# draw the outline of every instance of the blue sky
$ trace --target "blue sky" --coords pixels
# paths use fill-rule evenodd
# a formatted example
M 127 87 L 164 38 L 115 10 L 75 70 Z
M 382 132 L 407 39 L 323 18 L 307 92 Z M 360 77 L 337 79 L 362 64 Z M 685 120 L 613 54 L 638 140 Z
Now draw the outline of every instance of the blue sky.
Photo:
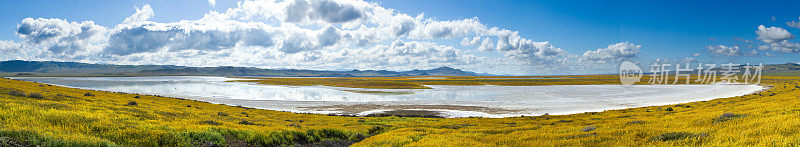
M 615 1 L 497 1 L 467 0 L 463 2 L 418 0 L 406 0 L 402 1 L 378 1 L 382 6 L 398 9 L 403 12 L 414 14 L 423 13 L 429 16 L 447 19 L 455 19 L 469 17 L 479 17 L 482 22 L 488 25 L 521 31 L 520 33 L 533 39 L 546 40 L 577 54 L 589 49 L 596 49 L 612 43 L 627 41 L 643 44 L 642 54 L 651 60 L 655 58 L 682 58 L 705 50 L 706 46 L 714 44 L 734 44 L 736 38 L 755 40 L 756 36 L 755 31 L 758 25 L 783 27 L 791 32 L 796 32 L 800 30 L 786 26 L 787 21 L 797 20 L 800 15 L 796 8 L 800 1 L 695 1 L 691 0 L 665 1 L 641 1 L 637 0 Z M 747 61 L 776 63 L 789 62 L 800 62 L 800 56 L 793 54 L 780 58 L 763 58 L 731 59 Z
M 610 72 L 619 61 L 634 61 L 644 65 L 657 60 L 668 60 L 710 63 L 736 62 L 741 63 L 776 63 L 799 62 L 798 46 L 793 34 L 800 31 L 800 26 L 791 27 L 787 22 L 800 21 L 800 13 L 795 8 L 800 2 L 796 1 L 561 1 L 446 0 L 358 1 L 309 1 L 308 10 L 297 22 L 288 16 L 297 7 L 288 7 L 301 1 L 277 1 L 247 2 L 218 0 L 212 5 L 207 1 L 186 0 L 162 1 L 31 1 L 4 1 L 0 11 L 0 40 L 4 40 L 6 53 L 0 53 L 0 59 L 53 60 L 121 64 L 170 64 L 194 66 L 251 66 L 255 67 L 341 70 L 352 69 L 380 69 L 401 70 L 447 66 L 480 72 L 517 75 L 597 73 Z M 79 23 L 90 20 L 97 28 L 89 39 L 68 35 L 53 37 L 34 33 L 69 28 L 70 23 Z M 394 31 L 391 25 L 400 23 L 384 23 L 377 20 L 390 22 L 408 20 L 412 29 L 406 33 L 395 34 L 379 32 Z M 244 28 L 260 30 L 264 36 L 248 35 L 256 38 L 229 38 L 240 37 Z M 502 37 L 520 37 L 523 43 L 510 42 L 512 46 L 500 47 Z M 27 34 L 20 34 L 20 23 L 35 29 Z M 373 13 L 383 9 L 393 9 L 389 17 Z M 122 23 L 127 18 L 132 18 L 137 14 L 144 14 L 144 19 Z M 140 40 L 135 35 L 163 38 Z M 334 37 L 321 37 L 328 29 Z M 476 42 L 463 44 L 474 37 L 480 37 Z M 219 25 L 233 23 L 235 27 L 219 27 Z M 757 34 L 760 25 L 764 25 L 763 34 Z M 467 20 L 462 23 L 437 23 Z M 37 18 L 52 18 L 57 20 L 37 20 Z M 303 40 L 318 40 L 311 43 Z M 481 49 L 484 44 L 491 47 Z

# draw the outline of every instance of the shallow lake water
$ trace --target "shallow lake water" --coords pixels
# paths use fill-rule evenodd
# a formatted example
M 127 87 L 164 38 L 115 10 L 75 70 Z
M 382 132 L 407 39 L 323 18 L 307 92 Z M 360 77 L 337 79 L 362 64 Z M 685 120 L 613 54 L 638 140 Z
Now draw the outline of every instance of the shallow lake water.
M 753 85 L 635 85 L 631 86 L 615 85 L 565 85 L 543 86 L 461 86 L 427 85 L 433 89 L 372 89 L 319 86 L 300 86 L 266 85 L 238 82 L 225 82 L 235 78 L 190 76 L 161 76 L 157 77 L 16 77 L 15 79 L 52 84 L 76 88 L 131 93 L 158 95 L 199 100 L 207 102 L 283 111 L 321 113 L 367 114 L 399 109 L 436 111 L 447 117 L 466 117 L 471 116 L 494 117 L 506 117 L 523 115 L 568 114 L 657 105 L 663 105 L 707 100 L 744 95 L 763 89 L 763 86 Z

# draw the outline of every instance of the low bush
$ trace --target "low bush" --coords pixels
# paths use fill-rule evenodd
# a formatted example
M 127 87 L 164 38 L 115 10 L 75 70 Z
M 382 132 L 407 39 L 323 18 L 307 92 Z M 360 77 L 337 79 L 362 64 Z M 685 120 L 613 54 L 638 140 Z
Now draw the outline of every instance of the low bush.
M 241 121 L 237 123 L 239 124 L 248 125 L 257 125 L 255 123 L 244 120 Z
M 361 134 L 362 133 L 358 133 L 350 137 L 349 141 L 350 139 L 350 141 L 359 142 L 367 138 L 368 136 Z
M 15 147 L 19 147 L 26 146 L 26 145 L 19 141 L 8 137 L 0 137 L 0 146 Z
M 699 137 L 702 135 L 686 132 L 667 132 L 669 133 L 664 133 L 660 135 L 653 137 L 652 140 L 657 141 L 662 141 L 681 140 L 691 138 Z
M 87 142 L 83 141 L 63 140 L 57 138 L 47 137 L 32 131 L 16 131 L 6 130 L 0 129 L 0 146 L 12 146 L 10 147 L 19 146 L 119 146 L 119 145 L 106 141 L 101 141 Z
M 583 128 L 582 127 L 581 131 L 586 132 L 588 132 L 596 130 L 598 128 L 595 126 L 587 126 Z
M 643 124 L 646 122 L 644 121 L 630 121 L 632 122 L 629 122 L 625 123 L 630 125 L 631 124 Z
M 723 122 L 735 119 L 736 118 L 742 117 L 745 115 L 741 115 L 733 113 L 725 113 L 713 119 L 713 122 L 720 123 L 718 122 Z
M 382 126 L 374 126 L 368 130 L 368 134 L 372 135 L 376 135 L 381 133 L 387 130 L 387 128 Z
M 28 97 L 38 99 L 42 99 L 47 98 L 43 95 L 38 93 L 32 93 L 28 94 Z
M 201 121 L 201 124 L 214 125 L 221 125 L 221 123 L 211 120 L 207 120 L 205 121 Z
M 24 92 L 20 90 L 12 89 L 12 90 L 7 91 L 9 92 L 5 92 L 9 95 L 23 97 L 27 96 Z
M 476 126 L 477 125 L 467 124 L 455 124 L 451 125 L 445 125 L 439 126 L 439 128 L 454 129 L 460 129 L 466 127 Z
M 186 137 L 190 138 L 191 140 L 192 145 L 197 146 L 221 146 L 225 145 L 226 141 L 224 137 L 219 133 L 206 131 L 207 132 L 193 132 L 182 134 Z
M 736 116 L 736 114 L 732 113 L 726 113 L 722 114 L 719 118 L 732 118 Z
M 254 136 L 249 139 L 250 145 L 265 146 L 289 146 L 293 145 L 298 146 L 312 146 L 319 143 L 331 142 L 348 141 L 347 146 L 351 143 L 347 140 L 358 138 L 357 134 L 352 136 L 340 130 L 332 129 L 314 129 L 312 130 L 308 130 L 304 132 L 298 131 L 282 131 L 274 132 L 269 135 L 265 136 Z

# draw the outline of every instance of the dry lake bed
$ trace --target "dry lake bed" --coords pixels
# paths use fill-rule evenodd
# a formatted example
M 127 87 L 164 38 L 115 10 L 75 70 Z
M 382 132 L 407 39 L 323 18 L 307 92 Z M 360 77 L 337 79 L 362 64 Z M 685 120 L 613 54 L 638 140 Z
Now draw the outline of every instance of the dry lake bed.
M 700 101 L 744 95 L 764 89 L 764 87 L 756 85 L 635 85 L 630 86 L 618 85 L 563 85 L 541 86 L 466 86 L 444 85 L 425 85 L 433 89 L 373 89 L 320 86 L 304 86 L 262 85 L 253 83 L 227 82 L 236 78 L 191 76 L 158 76 L 156 77 L 18 77 L 14 79 L 85 89 L 166 96 L 197 100 L 223 104 L 282 111 L 313 113 L 363 115 L 396 110 L 431 111 L 445 117 L 468 117 L 472 116 L 489 117 L 508 117 L 526 115 L 526 116 L 548 114 L 569 114 L 658 105 L 664 105 Z

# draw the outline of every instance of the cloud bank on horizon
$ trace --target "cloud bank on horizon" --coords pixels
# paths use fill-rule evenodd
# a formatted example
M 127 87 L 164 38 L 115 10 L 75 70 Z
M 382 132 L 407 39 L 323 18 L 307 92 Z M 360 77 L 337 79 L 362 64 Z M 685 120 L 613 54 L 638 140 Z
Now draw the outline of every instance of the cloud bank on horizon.
M 591 67 L 636 59 L 642 46 L 626 41 L 587 51 L 582 55 L 571 54 L 561 48 L 551 45 L 548 41 L 536 40 L 520 36 L 519 32 L 485 25 L 476 18 L 452 20 L 440 20 L 419 14 L 414 16 L 360 0 L 318 0 L 254 1 L 246 0 L 223 12 L 210 11 L 197 20 L 183 20 L 175 22 L 158 22 L 150 21 L 157 13 L 148 5 L 142 6 L 119 24 L 109 27 L 97 25 L 91 21 L 76 22 L 57 18 L 27 18 L 18 23 L 16 33 L 21 41 L 0 40 L 0 60 L 50 60 L 121 64 L 165 64 L 195 66 L 248 66 L 270 68 L 329 69 L 374 69 L 405 70 L 448 66 L 480 72 L 499 74 L 562 74 L 566 71 L 586 70 Z M 736 46 L 708 46 L 708 52 L 715 55 L 736 56 L 767 51 L 797 54 L 800 44 L 789 41 L 795 37 L 783 28 L 759 26 L 756 32 L 762 44 L 746 53 Z M 215 0 L 208 0 L 209 6 L 215 7 Z

